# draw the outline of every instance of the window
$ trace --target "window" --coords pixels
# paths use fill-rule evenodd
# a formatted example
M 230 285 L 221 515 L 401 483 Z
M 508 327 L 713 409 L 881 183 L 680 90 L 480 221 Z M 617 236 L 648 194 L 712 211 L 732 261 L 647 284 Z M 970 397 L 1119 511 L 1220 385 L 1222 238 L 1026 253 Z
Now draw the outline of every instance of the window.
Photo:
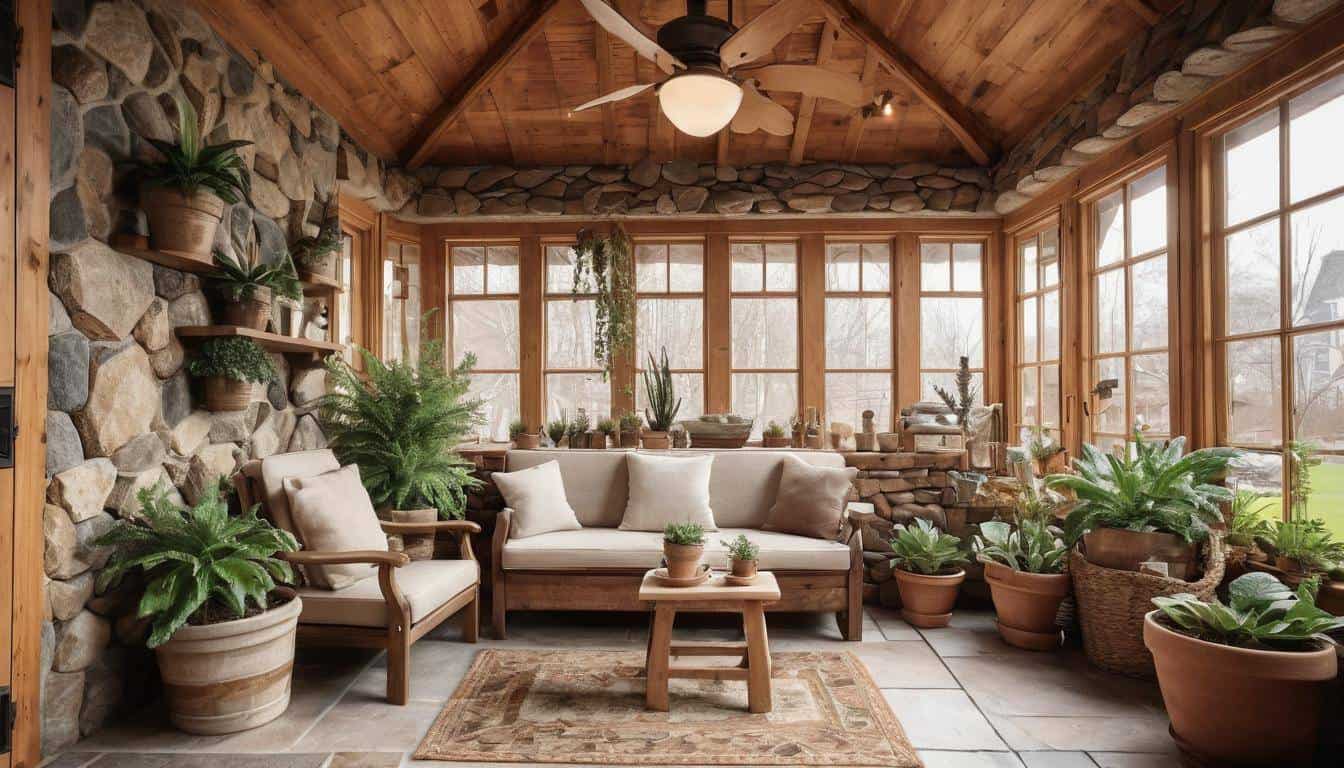
M 610 387 L 594 354 L 594 338 L 596 319 L 595 287 L 582 285 L 580 294 L 574 294 L 575 253 L 568 245 L 550 245 L 546 247 L 545 324 L 545 363 L 544 370 L 547 420 L 572 419 L 583 409 L 595 427 L 597 421 L 610 415 Z
M 891 248 L 889 242 L 841 243 L 827 243 L 825 282 L 825 420 L 849 423 L 857 428 L 862 422 L 862 411 L 873 410 L 879 428 L 889 429 L 893 422 L 893 392 L 894 366 L 892 308 Z
M 743 243 L 731 244 L 731 400 L 733 413 L 754 418 L 752 439 L 759 439 L 766 424 L 772 420 L 787 428 L 789 421 L 799 410 L 799 374 L 797 272 L 797 246 L 795 242 Z
M 646 242 L 635 245 L 636 321 L 636 406 L 642 412 L 646 404 L 641 372 L 647 367 L 650 354 L 658 362 L 663 348 L 667 351 L 676 393 L 683 401 L 677 419 L 695 418 L 704 413 L 704 247 L 702 242 Z
M 983 262 L 983 244 L 979 242 L 921 242 L 920 252 L 920 399 L 941 402 L 934 388 L 935 384 L 955 394 L 955 378 L 961 356 L 967 357 L 976 393 L 975 402 L 984 403 L 984 316 L 985 312 Z
M 1267 492 L 1269 513 L 1276 516 L 1286 510 L 1308 517 L 1322 517 L 1336 534 L 1344 534 L 1344 394 L 1344 164 L 1336 134 L 1344 117 L 1344 76 L 1279 101 L 1277 105 L 1220 136 L 1222 199 L 1216 207 L 1215 284 L 1221 311 L 1215 312 L 1215 331 L 1220 369 L 1219 440 L 1252 451 L 1232 475 L 1240 488 Z M 1308 461 L 1300 456 L 1305 453 L 1318 453 Z
M 1061 273 L 1058 230 L 1053 228 L 1018 239 L 1016 251 L 1017 266 L 1016 307 L 1018 325 L 1016 378 L 1018 391 L 1017 401 L 1018 427 L 1039 426 L 1058 431 L 1061 423 L 1060 370 L 1061 346 L 1060 340 L 1061 318 L 1060 293 Z
M 447 249 L 448 349 L 449 360 L 455 365 L 468 353 L 474 353 L 477 359 L 472 376 L 472 395 L 483 400 L 484 423 L 478 427 L 478 433 L 484 438 L 501 441 L 508 439 L 508 423 L 520 417 L 519 386 L 520 336 L 519 327 L 519 253 L 516 244 L 450 244 Z
M 349 233 L 341 233 L 341 249 L 337 270 L 340 291 L 337 296 L 337 304 L 334 328 L 336 334 L 335 338 L 344 348 L 342 355 L 347 362 L 354 362 L 355 322 L 353 306 L 354 286 L 353 277 L 356 269 L 354 252 L 355 240 Z
M 385 244 L 382 274 L 383 334 L 382 353 L 384 360 L 388 362 L 404 360 L 413 364 L 417 362 L 420 344 L 421 305 L 420 300 L 420 246 L 389 240 Z
M 1106 450 L 1125 445 L 1135 424 L 1145 425 L 1151 438 L 1169 437 L 1172 430 L 1171 401 L 1167 191 L 1166 168 L 1158 167 L 1092 203 L 1091 311 L 1092 315 L 1089 371 L 1090 441 Z M 1100 396 L 1109 389 L 1110 397 Z M 1113 381 L 1114 387 L 1101 386 Z

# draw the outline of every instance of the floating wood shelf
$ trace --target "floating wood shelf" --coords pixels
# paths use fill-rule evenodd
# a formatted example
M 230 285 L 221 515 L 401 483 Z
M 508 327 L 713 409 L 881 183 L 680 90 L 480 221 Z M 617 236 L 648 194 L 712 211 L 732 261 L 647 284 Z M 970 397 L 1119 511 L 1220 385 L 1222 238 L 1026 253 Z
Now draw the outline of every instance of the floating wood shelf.
M 202 274 L 214 272 L 216 268 L 210 255 L 202 257 L 184 252 L 112 246 L 117 250 L 128 255 L 181 271 Z
M 338 343 L 326 341 L 316 341 L 304 338 L 285 336 L 244 327 L 228 325 L 211 325 L 209 326 L 185 326 L 175 329 L 178 336 L 184 339 L 201 339 L 231 337 L 239 337 L 250 338 L 269 351 L 282 353 L 319 356 L 342 351 L 343 347 Z
M 300 278 L 305 294 L 310 293 L 342 293 L 343 291 L 341 284 L 332 278 L 317 274 L 307 273 L 301 273 Z

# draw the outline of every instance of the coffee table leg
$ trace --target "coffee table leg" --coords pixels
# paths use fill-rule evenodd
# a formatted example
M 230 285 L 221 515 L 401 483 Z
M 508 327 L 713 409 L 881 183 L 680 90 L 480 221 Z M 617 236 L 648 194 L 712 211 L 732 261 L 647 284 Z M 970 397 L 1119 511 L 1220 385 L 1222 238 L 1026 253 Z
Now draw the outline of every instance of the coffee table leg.
M 748 706 L 750 713 L 766 713 L 772 711 L 771 666 L 766 628 L 762 604 L 758 602 L 749 602 L 743 606 L 743 620 L 748 650 Z
M 655 604 L 653 623 L 650 635 L 649 647 L 646 664 L 646 708 L 656 711 L 667 711 L 669 706 L 668 701 L 668 694 L 671 634 L 676 612 L 675 608 L 662 604 Z

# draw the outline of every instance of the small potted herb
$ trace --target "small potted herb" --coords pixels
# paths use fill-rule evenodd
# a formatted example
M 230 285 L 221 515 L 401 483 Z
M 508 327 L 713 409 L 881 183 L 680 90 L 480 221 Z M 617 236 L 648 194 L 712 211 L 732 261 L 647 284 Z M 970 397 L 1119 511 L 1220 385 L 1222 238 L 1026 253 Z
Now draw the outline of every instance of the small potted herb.
M 551 442 L 553 447 L 559 447 L 561 442 L 567 434 L 568 428 L 568 424 L 564 419 L 550 421 L 547 425 L 546 432 Z
M 1344 542 L 1335 541 L 1322 519 L 1280 521 L 1274 525 L 1271 541 L 1275 552 L 1275 566 L 1286 574 L 1302 576 L 1314 573 L 1326 573 L 1337 567 L 1344 558 Z
M 1018 517 L 1015 526 L 1003 521 L 990 521 L 979 525 L 980 532 L 972 541 L 972 549 L 985 568 L 984 576 L 990 587 L 1000 634 L 1008 644 L 1029 650 L 1052 650 L 1059 647 L 1062 634 L 1055 621 L 1060 605 L 1069 592 L 1071 580 L 1063 571 L 1068 548 L 1061 537 L 1062 531 L 1039 519 Z
M 670 447 L 669 431 L 673 424 L 682 402 L 676 395 L 666 347 L 661 349 L 661 362 L 657 361 L 649 354 L 649 366 L 642 374 L 648 406 L 644 413 L 649 427 L 643 434 L 643 444 L 645 448 L 658 449 L 665 449 Z
M 597 423 L 597 427 L 595 432 L 590 433 L 590 447 L 595 448 L 606 448 L 608 439 L 611 438 L 612 445 L 616 445 L 618 440 L 618 426 L 615 420 L 608 418 L 604 418 Z
M 785 448 L 790 446 L 790 438 L 784 427 L 772 419 L 763 430 L 762 441 L 764 447 L 771 448 Z
M 590 419 L 581 409 L 578 414 L 568 425 L 567 430 L 568 444 L 571 449 L 586 449 L 589 445 L 589 437 Z
M 201 347 L 197 355 L 189 364 L 189 372 L 194 376 L 206 379 L 204 384 L 206 408 L 210 411 L 244 411 L 252 401 L 257 383 L 271 382 L 276 376 L 276 370 L 270 356 L 253 340 L 243 337 L 224 337 L 207 340 Z
M 519 419 L 510 423 L 509 428 L 510 439 L 513 441 L 515 448 L 522 449 L 535 449 L 539 447 L 541 435 L 539 431 L 535 433 L 529 431 L 526 421 Z
M 697 576 L 704 549 L 705 535 L 703 527 L 695 523 L 670 523 L 665 526 L 663 548 L 669 579 L 690 579 Z
M 624 448 L 639 448 L 639 434 L 642 424 L 642 419 L 637 413 L 628 412 L 621 415 L 619 422 L 619 447 Z
M 217 249 L 213 253 L 218 270 L 212 276 L 220 287 L 225 299 L 224 318 L 227 324 L 265 331 L 271 318 L 272 299 L 283 299 L 295 304 L 303 299 L 302 287 L 287 252 L 276 264 L 261 263 L 256 246 L 252 244 L 247 264 Z M 236 243 L 235 250 L 241 254 L 242 250 Z
M 290 249 L 297 267 L 305 276 L 318 278 L 318 281 L 334 281 L 339 278 L 336 257 L 341 247 L 341 240 L 338 219 L 334 216 L 324 216 L 323 222 L 316 236 L 306 236 L 295 241 Z
M 890 542 L 894 553 L 895 575 L 902 604 L 901 616 L 910 624 L 923 628 L 934 628 L 947 626 L 961 585 L 965 578 L 965 571 L 958 566 L 968 562 L 958 537 L 941 532 L 928 520 L 916 518 L 911 525 L 899 524 L 895 525 L 895 536 Z
M 729 550 L 731 573 L 734 577 L 748 579 L 756 576 L 758 567 L 759 546 L 753 543 L 743 534 L 739 534 L 733 540 L 720 542 Z

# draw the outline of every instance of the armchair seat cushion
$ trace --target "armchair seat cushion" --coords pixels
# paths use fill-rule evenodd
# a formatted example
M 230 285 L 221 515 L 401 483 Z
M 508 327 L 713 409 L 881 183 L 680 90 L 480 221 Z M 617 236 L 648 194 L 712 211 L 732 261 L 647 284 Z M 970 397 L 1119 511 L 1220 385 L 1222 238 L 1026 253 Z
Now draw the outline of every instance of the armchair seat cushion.
M 585 528 L 580 530 L 550 532 L 522 539 L 511 539 L 504 545 L 502 563 L 504 570 L 645 569 L 659 567 L 663 554 L 661 532 L 630 531 L 611 528 Z M 757 529 L 724 528 L 706 535 L 705 560 L 716 568 L 727 567 L 727 550 L 719 542 L 743 534 L 760 546 L 759 567 L 766 570 L 846 571 L 850 566 L 850 549 L 843 543 Z
M 451 560 L 425 560 L 412 562 L 403 567 L 394 569 L 396 583 L 409 604 L 412 624 L 417 623 L 455 596 L 479 583 L 480 573 L 477 561 Z M 387 627 L 388 610 L 377 578 L 368 578 L 342 589 L 301 588 L 298 593 L 303 602 L 299 623 L 369 627 Z

